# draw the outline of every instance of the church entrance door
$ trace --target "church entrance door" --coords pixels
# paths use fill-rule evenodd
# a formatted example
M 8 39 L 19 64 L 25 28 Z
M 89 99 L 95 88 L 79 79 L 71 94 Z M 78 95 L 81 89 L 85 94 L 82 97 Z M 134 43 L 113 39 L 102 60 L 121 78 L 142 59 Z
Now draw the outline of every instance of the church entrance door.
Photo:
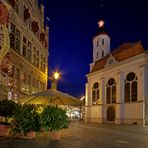
M 115 119 L 115 111 L 114 107 L 108 107 L 107 114 L 107 120 L 110 121 L 114 121 Z

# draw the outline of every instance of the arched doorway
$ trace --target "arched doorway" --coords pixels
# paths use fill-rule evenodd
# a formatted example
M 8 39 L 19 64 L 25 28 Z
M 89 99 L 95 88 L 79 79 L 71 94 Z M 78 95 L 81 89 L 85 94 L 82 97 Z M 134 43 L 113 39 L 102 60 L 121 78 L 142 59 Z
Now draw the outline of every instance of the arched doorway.
M 108 107 L 107 112 L 107 121 L 114 121 L 115 119 L 115 110 L 113 106 L 112 107 Z

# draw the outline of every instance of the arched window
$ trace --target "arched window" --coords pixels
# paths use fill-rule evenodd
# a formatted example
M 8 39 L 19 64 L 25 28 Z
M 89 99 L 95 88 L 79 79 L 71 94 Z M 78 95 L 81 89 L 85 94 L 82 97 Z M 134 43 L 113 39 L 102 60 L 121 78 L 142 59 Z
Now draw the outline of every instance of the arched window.
M 99 83 L 97 82 L 95 83 L 94 84 L 92 90 L 92 104 L 98 104 L 99 94 Z
M 107 96 L 106 101 L 107 99 L 106 103 L 109 104 L 116 103 L 116 83 L 114 79 L 112 78 L 111 77 L 108 81 L 108 82 L 106 86 L 106 90 Z
M 127 74 L 125 81 L 125 102 L 133 102 L 137 101 L 137 86 L 138 88 L 137 79 L 137 75 L 136 77 L 135 73 L 131 72 Z

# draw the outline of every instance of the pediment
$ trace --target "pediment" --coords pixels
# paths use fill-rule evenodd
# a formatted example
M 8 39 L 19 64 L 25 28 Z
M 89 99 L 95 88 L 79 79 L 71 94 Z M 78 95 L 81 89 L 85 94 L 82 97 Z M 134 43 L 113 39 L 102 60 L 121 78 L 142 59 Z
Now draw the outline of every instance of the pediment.
M 109 58 L 108 57 L 107 62 L 104 67 L 107 67 L 111 65 L 116 64 L 118 61 L 115 59 L 116 58 L 112 56 L 112 53 Z

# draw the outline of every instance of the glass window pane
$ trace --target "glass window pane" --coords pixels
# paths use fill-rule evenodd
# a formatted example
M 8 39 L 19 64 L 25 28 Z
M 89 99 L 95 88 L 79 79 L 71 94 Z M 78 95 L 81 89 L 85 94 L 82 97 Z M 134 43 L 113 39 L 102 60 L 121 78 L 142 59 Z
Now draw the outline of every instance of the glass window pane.
M 99 86 L 100 85 L 96 82 L 93 86 L 94 89 L 97 89 Z
M 15 27 L 11 22 L 10 32 L 14 32 L 13 33 L 15 32 Z
M 95 90 L 93 90 L 92 97 L 92 103 L 93 105 L 96 99 L 96 94 Z
M 114 84 L 115 81 L 112 77 L 110 80 L 109 78 L 108 85 L 110 85 L 110 86 Z
M 27 56 L 28 59 L 31 60 L 31 50 L 28 49 Z
M 110 98 L 111 100 L 111 94 L 110 87 L 107 87 L 107 104 L 110 104 L 111 103 Z
M 20 50 L 20 39 L 19 41 L 16 37 L 16 47 L 15 49 L 19 54 Z
M 104 39 L 102 39 L 102 45 L 104 45 Z
M 17 28 L 16 31 L 16 37 L 20 38 L 20 32 Z
M 132 82 L 131 95 L 131 101 L 137 101 L 137 82 L 135 81 L 133 82 Z
M 26 56 L 26 46 L 23 46 L 23 55 Z
M 127 76 L 127 80 L 129 81 L 133 81 L 135 78 L 135 74 L 131 72 L 131 74 L 130 72 Z
M 125 102 L 130 102 L 130 83 L 126 83 L 125 86 Z
M 104 50 L 102 50 L 102 57 L 104 57 Z
M 99 89 L 97 89 L 97 99 L 99 99 Z
M 116 103 L 116 86 L 113 86 L 112 89 L 112 103 Z
M 13 50 L 15 45 L 14 42 L 14 36 L 11 32 L 10 37 L 10 46 Z

